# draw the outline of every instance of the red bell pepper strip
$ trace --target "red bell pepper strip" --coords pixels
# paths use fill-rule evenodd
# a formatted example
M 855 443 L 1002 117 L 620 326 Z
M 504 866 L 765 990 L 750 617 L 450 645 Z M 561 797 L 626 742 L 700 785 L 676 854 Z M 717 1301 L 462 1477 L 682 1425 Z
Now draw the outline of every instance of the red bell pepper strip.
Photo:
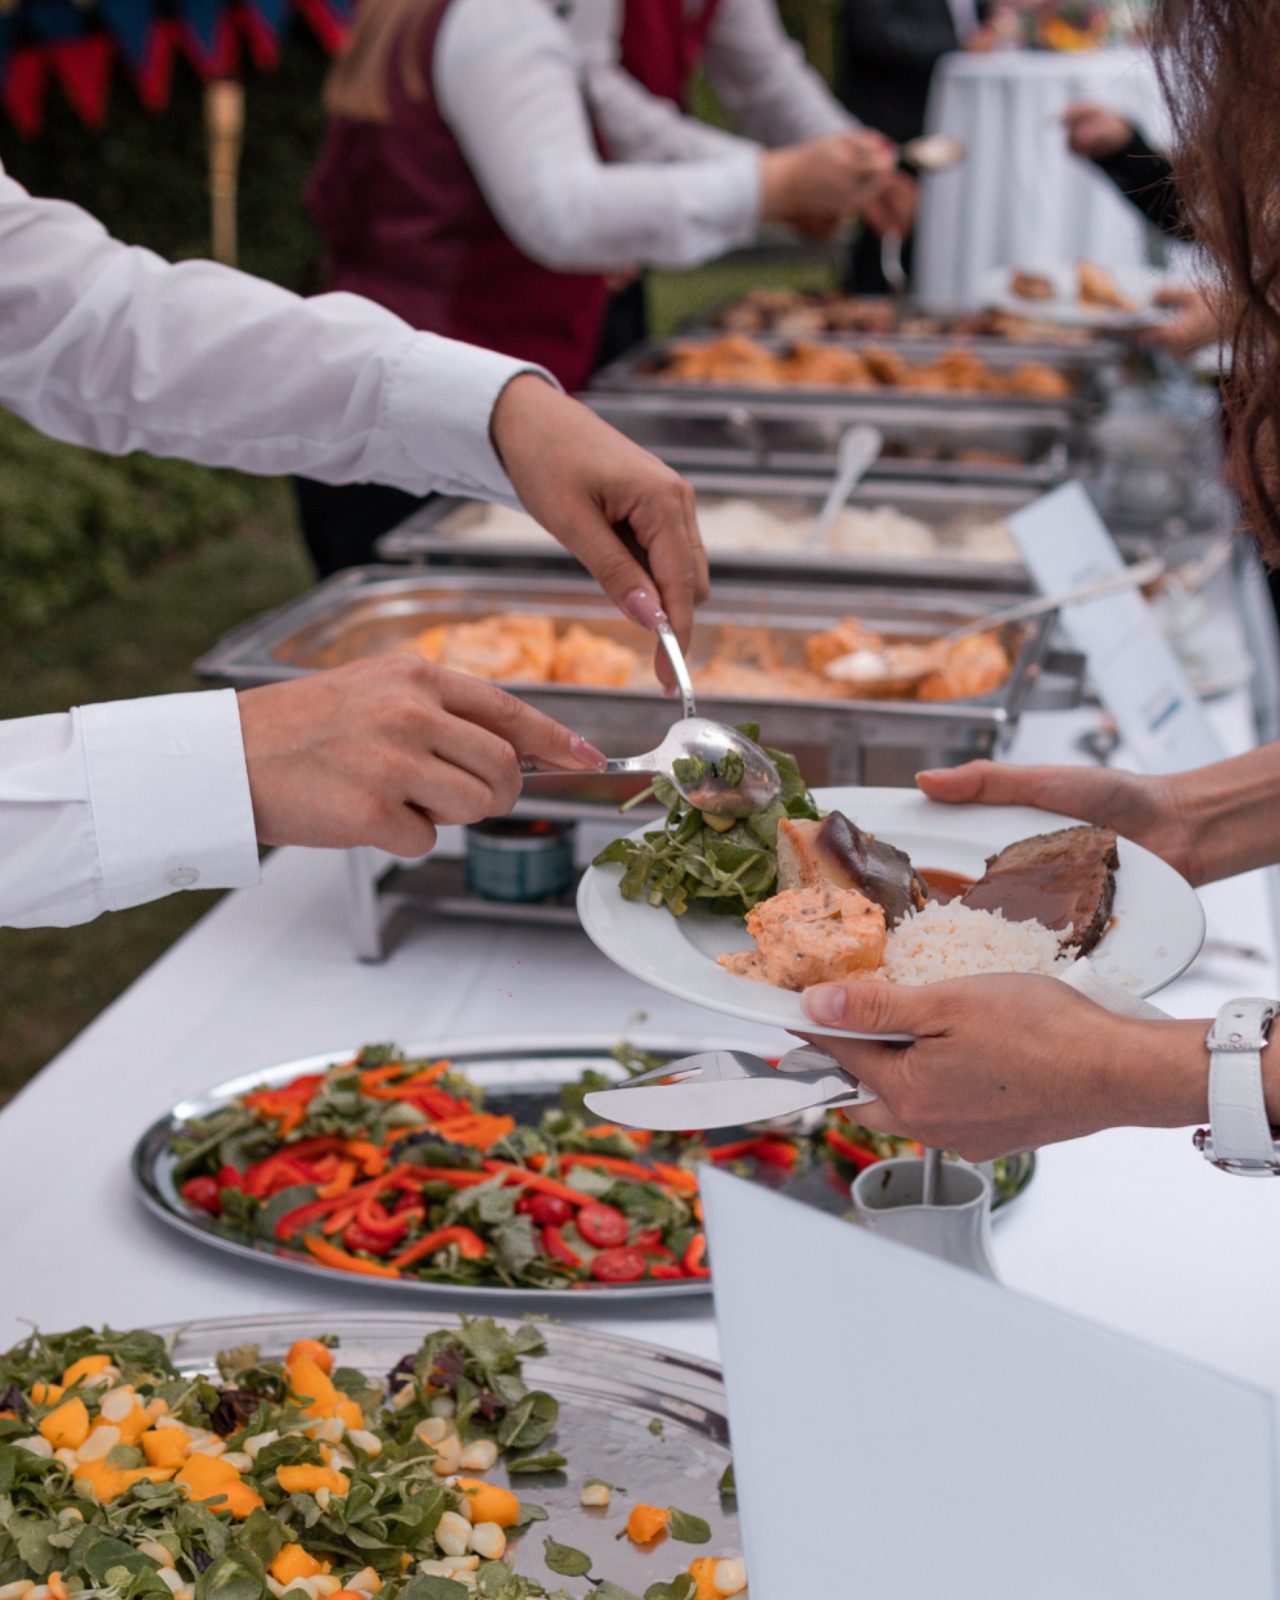
M 187 1180 L 180 1187 L 181 1196 L 192 1206 L 215 1216 L 220 1215 L 222 1210 L 219 1185 L 217 1179 L 206 1175 L 198 1175 Z
M 277 1221 L 275 1230 L 276 1238 L 282 1242 L 289 1242 L 297 1232 L 330 1215 L 333 1211 L 350 1203 L 358 1203 L 367 1195 L 375 1195 L 388 1188 L 395 1188 L 409 1170 L 406 1166 L 397 1166 L 385 1175 L 349 1189 L 346 1193 L 338 1196 L 309 1202 L 287 1213 Z
M 449 1226 L 432 1231 L 392 1259 L 390 1264 L 397 1269 L 404 1268 L 452 1244 L 457 1244 L 463 1259 L 478 1260 L 487 1253 L 488 1247 L 481 1238 L 470 1229 L 463 1226 Z
M 682 1167 L 663 1163 L 653 1162 L 653 1172 L 661 1182 L 681 1195 L 689 1196 L 696 1195 L 698 1186 L 696 1174 Z
M 326 1265 L 357 1274 L 385 1278 L 399 1278 L 400 1272 L 394 1265 L 371 1262 L 350 1254 L 317 1235 L 307 1234 L 303 1241 L 308 1251 L 318 1260 Z
M 234 1166 L 227 1164 L 220 1168 L 216 1176 L 220 1188 L 240 1188 L 242 1179 L 240 1171 Z
M 711 1274 L 709 1268 L 705 1265 L 706 1243 L 705 1233 L 697 1233 L 692 1238 L 685 1252 L 681 1265 L 686 1276 L 697 1278 L 709 1278 Z
M 380 1257 L 386 1256 L 394 1247 L 395 1241 L 368 1232 L 361 1227 L 358 1220 L 352 1221 L 342 1233 L 342 1243 L 348 1251 L 361 1251 Z
M 673 1260 L 669 1261 L 662 1259 L 650 1259 L 648 1263 L 648 1274 L 651 1279 L 667 1281 L 682 1280 L 687 1276 L 680 1265 Z
M 754 1154 L 761 1140 L 758 1136 L 747 1139 L 715 1146 L 709 1149 L 709 1158 L 715 1162 L 726 1162 L 745 1158 Z
M 415 1181 L 415 1187 L 420 1190 L 423 1185 L 432 1182 L 442 1182 L 456 1188 L 474 1187 L 490 1181 L 493 1173 L 482 1170 L 414 1165 L 404 1169 Z
M 412 1227 L 415 1213 L 408 1211 L 389 1214 L 378 1199 L 372 1195 L 368 1195 L 360 1202 L 356 1215 L 356 1223 L 364 1232 L 382 1240 L 384 1248 L 397 1243 Z M 416 1215 L 420 1218 L 426 1214 L 419 1210 Z
M 789 1171 L 795 1166 L 798 1156 L 797 1147 L 789 1141 L 775 1138 L 762 1137 L 758 1141 L 754 1153 L 755 1159 L 764 1164 L 778 1167 Z
M 483 1165 L 490 1174 L 503 1173 L 507 1183 L 518 1183 L 534 1191 L 554 1195 L 578 1207 L 591 1203 L 591 1197 L 582 1192 L 555 1180 L 507 1163 L 487 1159 Z
M 566 1243 L 559 1227 L 548 1225 L 542 1229 L 542 1240 L 548 1257 L 562 1266 L 572 1268 L 581 1268 L 583 1264 L 582 1258 Z
M 882 1158 L 872 1149 L 858 1144 L 833 1129 L 828 1128 L 824 1133 L 824 1138 L 829 1147 L 841 1158 L 861 1171 L 879 1162 Z
M 351 1203 L 340 1207 L 320 1222 L 321 1233 L 327 1237 L 342 1232 L 355 1221 L 358 1210 L 358 1203 Z

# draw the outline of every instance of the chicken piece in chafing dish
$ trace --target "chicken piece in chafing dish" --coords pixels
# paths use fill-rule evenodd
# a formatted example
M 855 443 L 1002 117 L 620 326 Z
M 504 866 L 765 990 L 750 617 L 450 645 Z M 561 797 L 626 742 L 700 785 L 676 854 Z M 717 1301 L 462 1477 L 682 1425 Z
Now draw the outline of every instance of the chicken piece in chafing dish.
M 578 623 L 572 623 L 555 643 L 551 667 L 551 681 L 589 687 L 621 688 L 629 685 L 636 676 L 641 660 L 634 650 L 602 635 L 593 633 Z
M 940 666 L 921 681 L 916 690 L 916 698 L 927 701 L 937 701 L 968 698 L 995 690 L 1005 683 L 1013 667 L 1007 651 L 994 633 L 984 633 L 964 638 L 949 648 Z
M 555 628 L 551 617 L 519 613 L 489 616 L 479 621 L 433 625 L 407 642 L 404 647 L 445 668 L 481 678 L 500 681 L 546 682 L 550 677 L 555 647 Z

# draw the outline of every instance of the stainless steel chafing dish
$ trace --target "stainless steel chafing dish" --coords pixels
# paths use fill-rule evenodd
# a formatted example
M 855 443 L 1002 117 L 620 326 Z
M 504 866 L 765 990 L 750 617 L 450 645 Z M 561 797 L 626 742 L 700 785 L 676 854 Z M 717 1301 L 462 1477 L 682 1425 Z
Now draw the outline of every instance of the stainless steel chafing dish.
M 401 569 L 371 567 L 340 572 L 300 599 L 235 629 L 195 664 L 201 677 L 238 687 L 288 679 L 323 667 L 394 649 L 431 624 L 471 620 L 496 612 L 534 612 L 583 625 L 648 655 L 653 640 L 618 614 L 590 579 L 534 574 L 513 577 L 482 570 L 406 573 Z M 759 721 L 765 739 L 795 751 L 810 783 L 909 783 L 918 768 L 990 754 L 1003 747 L 1033 689 L 1049 670 L 1052 615 L 1023 626 L 1014 640 L 1014 670 L 1001 689 L 975 699 L 949 702 L 819 701 L 699 696 L 699 710 L 719 721 Z M 927 637 L 1003 603 L 999 593 L 906 592 L 875 584 L 799 583 L 785 585 L 723 580 L 699 615 L 690 657 L 695 670 L 714 653 L 724 624 L 760 624 L 769 628 L 781 651 L 800 657 L 804 638 L 851 614 L 898 638 Z M 514 691 L 615 755 L 653 747 L 670 724 L 672 707 L 657 690 L 583 688 L 564 684 L 511 685 Z M 560 786 L 540 782 L 534 805 L 553 800 L 611 806 L 621 798 L 615 780 L 586 776 Z M 1057 685 L 1063 701 L 1079 688 L 1080 662 L 1073 660 L 1070 679 Z
M 583 398 L 604 419 L 681 471 L 811 474 L 834 473 L 839 436 L 851 425 L 867 422 L 879 428 L 886 440 L 882 453 L 866 474 L 868 479 L 1018 484 L 1043 490 L 1064 481 L 1086 451 L 1085 431 L 1068 410 L 1043 407 L 955 407 L 922 402 L 889 408 L 860 392 L 845 399 L 814 402 L 780 400 L 769 394 L 737 405 L 706 394 L 689 395 L 671 386 L 661 392 L 588 392 Z
M 1031 360 L 1071 379 L 1072 395 L 1043 397 L 1022 393 L 1004 395 L 985 390 L 940 389 L 930 390 L 884 384 L 873 388 L 791 383 L 763 384 L 672 379 L 662 376 L 675 345 L 697 345 L 725 337 L 724 333 L 644 341 L 596 373 L 589 384 L 589 391 L 651 392 L 713 396 L 733 404 L 749 404 L 763 397 L 811 403 L 846 396 L 864 402 L 871 400 L 888 407 L 920 404 L 922 400 L 950 407 L 1025 407 L 1068 411 L 1080 417 L 1101 411 L 1116 376 L 1106 365 L 1081 357 L 1070 348 L 1028 351 L 1026 347 L 1003 340 L 988 340 L 980 350 L 962 340 L 896 341 L 892 352 L 911 362 L 929 362 L 970 348 L 991 368 L 1007 373 Z M 763 334 L 745 336 L 768 351 L 780 354 L 799 343 L 859 352 L 883 346 L 883 341 L 873 337 L 810 336 L 801 340 Z
M 860 484 L 849 498 L 849 507 L 867 509 L 886 507 L 924 523 L 942 537 L 942 549 L 929 556 L 857 554 L 823 549 L 788 548 L 765 550 L 711 548 L 710 556 L 717 583 L 736 575 L 787 582 L 892 583 L 986 590 L 1030 588 L 1029 576 L 1020 562 L 962 559 L 947 529 L 999 521 L 1034 498 L 1037 486 L 877 480 Z M 498 540 L 467 532 L 486 514 L 484 503 L 440 495 L 379 541 L 379 553 L 384 559 L 446 564 L 517 566 L 524 570 L 578 571 L 577 562 L 550 536 Z M 742 473 L 689 472 L 687 476 L 698 495 L 700 508 L 712 507 L 729 499 L 749 499 L 781 515 L 812 521 L 830 486 L 829 478 Z

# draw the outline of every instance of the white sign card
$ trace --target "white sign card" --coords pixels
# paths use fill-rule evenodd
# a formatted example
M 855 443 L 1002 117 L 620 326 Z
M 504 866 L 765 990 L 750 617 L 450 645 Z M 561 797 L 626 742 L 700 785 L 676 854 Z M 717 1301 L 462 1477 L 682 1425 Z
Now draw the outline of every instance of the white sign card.
M 755 1600 L 936 1595 L 949 1600 L 985 1600 L 1009 1586 L 1039 1600 L 1273 1600 L 1280 1591 L 1276 1522 L 1275 1408 L 1272 1396 L 1008 1290 L 984 1278 L 723 1173 L 705 1171 L 702 1182 L 749 1589 Z
M 1088 657 L 1090 675 L 1127 745 L 1146 770 L 1157 774 L 1181 771 L 1222 760 L 1226 754 L 1202 707 L 1186 671 L 1139 590 L 1132 589 L 1062 610 L 1063 622 L 1076 647 Z M 1123 571 L 1126 563 L 1082 486 L 1072 481 L 1053 491 L 1005 519 L 1024 561 L 1043 594 L 1065 592 Z

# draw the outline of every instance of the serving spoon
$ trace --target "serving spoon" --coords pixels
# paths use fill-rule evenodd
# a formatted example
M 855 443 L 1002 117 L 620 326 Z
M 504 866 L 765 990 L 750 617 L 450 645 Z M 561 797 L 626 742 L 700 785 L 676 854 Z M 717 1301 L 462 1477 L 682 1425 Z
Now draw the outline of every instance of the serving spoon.
M 908 166 L 919 173 L 931 173 L 943 171 L 963 161 L 967 154 L 967 148 L 962 141 L 946 135 L 935 134 L 920 136 L 910 140 L 901 147 L 900 158 Z
M 732 820 L 763 810 L 778 797 L 782 782 L 771 758 L 756 742 L 735 729 L 696 715 L 675 721 L 657 748 L 643 755 L 608 759 L 603 774 L 653 774 L 665 777 L 688 803 L 703 813 Z M 581 771 L 570 773 L 561 769 L 543 769 L 524 759 L 520 770 L 527 776 L 585 776 Z
M 1068 605 L 1084 603 L 1115 592 L 1147 584 L 1163 574 L 1165 562 L 1155 556 L 1115 574 L 1062 593 L 1040 597 L 976 617 L 923 644 L 908 643 L 887 646 L 881 650 L 865 647 L 833 659 L 824 669 L 825 677 L 883 694 L 907 690 L 941 667 L 950 649 L 963 639 L 1012 622 L 1025 620 Z
M 885 442 L 881 429 L 869 424 L 855 424 L 844 430 L 839 440 L 836 476 L 817 516 L 807 542 L 810 548 L 821 548 L 825 545 L 836 520 L 854 488 L 878 458 Z

